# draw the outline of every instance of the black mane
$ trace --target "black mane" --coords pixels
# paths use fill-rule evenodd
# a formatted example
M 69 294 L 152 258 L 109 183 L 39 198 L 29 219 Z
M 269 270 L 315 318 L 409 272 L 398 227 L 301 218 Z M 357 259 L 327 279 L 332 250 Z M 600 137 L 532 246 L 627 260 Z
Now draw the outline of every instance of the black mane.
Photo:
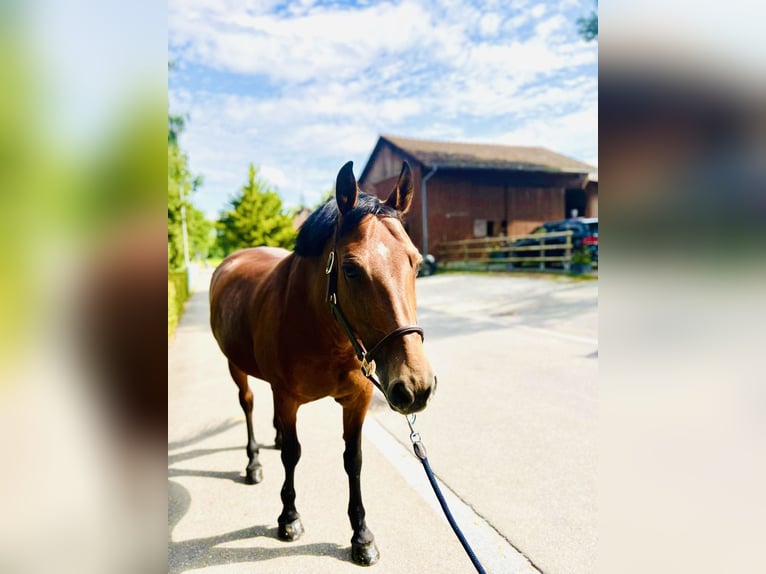
M 322 254 L 325 245 L 332 235 L 338 220 L 339 211 L 335 197 L 333 197 L 311 213 L 300 229 L 295 243 L 295 253 L 302 256 L 318 256 Z M 343 216 L 339 233 L 340 238 L 357 227 L 362 219 L 368 215 L 374 215 L 380 217 L 392 217 L 401 220 L 399 212 L 395 209 L 382 202 L 375 196 L 359 192 L 356 206 Z

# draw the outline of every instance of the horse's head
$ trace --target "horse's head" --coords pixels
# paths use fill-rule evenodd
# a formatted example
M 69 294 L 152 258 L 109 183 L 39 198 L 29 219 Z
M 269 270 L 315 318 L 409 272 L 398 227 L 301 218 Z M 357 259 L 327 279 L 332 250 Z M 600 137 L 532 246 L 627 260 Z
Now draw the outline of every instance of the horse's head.
M 416 325 L 416 300 L 415 279 L 422 257 L 405 231 L 401 218 L 410 208 L 413 195 L 413 184 L 410 166 L 405 162 L 397 182 L 387 200 L 381 203 L 376 197 L 360 194 L 350 161 L 339 172 L 336 184 L 336 199 L 340 214 L 339 228 L 345 231 L 338 236 L 336 251 L 338 270 L 337 299 L 349 323 L 369 351 L 383 341 L 375 352 L 376 373 L 390 405 L 401 413 L 414 413 L 425 408 L 436 387 L 436 378 L 424 352 L 421 334 L 411 331 L 382 340 L 401 327 Z M 356 209 L 361 202 L 374 202 L 372 209 Z

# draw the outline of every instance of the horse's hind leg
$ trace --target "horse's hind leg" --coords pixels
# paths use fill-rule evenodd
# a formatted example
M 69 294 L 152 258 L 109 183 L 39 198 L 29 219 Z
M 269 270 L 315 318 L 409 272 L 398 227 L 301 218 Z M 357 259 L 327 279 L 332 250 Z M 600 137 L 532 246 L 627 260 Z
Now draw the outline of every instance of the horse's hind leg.
M 303 534 L 303 526 L 295 505 L 294 472 L 301 455 L 301 446 L 298 440 L 296 428 L 296 420 L 298 405 L 294 400 L 274 391 L 274 404 L 275 412 L 282 434 L 281 458 L 285 472 L 285 478 L 281 492 L 281 497 L 283 505 L 283 509 L 278 519 L 278 538 L 287 541 L 295 541 Z
M 343 408 L 343 421 L 345 446 L 344 455 L 344 467 L 348 476 L 349 484 L 349 497 L 348 514 L 353 531 L 353 535 L 351 540 L 352 560 L 356 563 L 364 566 L 375 564 L 379 558 L 379 552 L 374 540 L 374 536 L 367 526 L 365 518 L 365 511 L 362 500 L 360 480 L 362 464 L 362 451 L 361 447 L 363 422 L 372 396 L 372 386 L 352 399 L 339 401 Z
M 259 461 L 259 449 L 254 437 L 252 418 L 253 402 L 253 396 L 249 386 L 246 373 L 242 371 L 229 360 L 229 370 L 232 377 L 239 389 L 239 401 L 245 415 L 248 435 L 248 440 L 246 449 L 249 461 L 245 473 L 245 481 L 249 484 L 257 484 L 263 479 L 262 467 Z

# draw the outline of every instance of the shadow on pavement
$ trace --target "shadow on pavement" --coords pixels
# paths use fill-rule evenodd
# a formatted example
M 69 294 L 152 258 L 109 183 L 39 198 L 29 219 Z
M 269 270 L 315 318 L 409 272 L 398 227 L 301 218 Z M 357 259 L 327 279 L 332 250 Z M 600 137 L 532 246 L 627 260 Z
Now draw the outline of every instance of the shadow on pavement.
M 452 315 L 448 315 L 438 310 L 420 307 L 418 310 L 418 322 L 425 330 L 425 336 L 427 340 L 439 340 L 457 336 L 473 334 L 479 332 L 485 332 L 491 330 L 496 330 L 504 328 L 503 326 L 491 321 L 470 318 Z
M 202 449 L 196 449 L 168 455 L 168 465 L 171 465 L 180 462 L 197 458 L 203 456 L 220 452 L 236 450 L 240 450 L 245 451 L 244 447 L 236 446 L 228 447 Z
M 598 301 L 585 301 L 574 304 L 556 299 L 556 293 L 547 293 L 528 300 L 515 300 L 509 305 L 498 305 L 490 309 L 484 309 L 476 312 L 477 318 L 469 317 L 464 315 L 448 314 L 439 309 L 424 307 L 418 307 L 419 323 L 424 327 L 428 340 L 439 340 L 520 325 L 537 328 L 555 329 L 562 321 L 571 320 L 583 315 L 596 312 L 598 308 Z M 534 304 L 527 305 L 528 301 Z
M 233 427 L 241 424 L 241 422 L 231 418 L 230 420 L 224 421 L 214 426 L 204 429 L 198 433 L 188 438 L 168 443 L 168 450 L 176 450 L 187 447 L 206 439 L 226 431 Z
M 234 471 L 207 471 L 191 469 L 182 469 L 172 468 L 168 470 L 168 477 L 180 477 L 184 476 L 203 477 L 230 480 L 237 483 L 246 484 L 244 472 Z M 225 451 L 229 449 L 221 449 Z
M 242 451 L 245 462 L 244 454 L 246 450 L 244 445 L 238 446 L 211 448 L 201 448 L 175 453 L 170 452 L 189 446 L 226 431 L 232 427 L 240 425 L 241 421 L 229 420 L 203 430 L 191 437 L 178 441 L 168 443 L 168 477 L 187 476 L 205 477 L 229 480 L 239 483 L 245 483 L 244 473 L 233 471 L 206 471 L 187 469 L 171 468 L 171 465 L 209 455 L 227 451 Z M 277 450 L 275 445 L 266 445 L 258 443 L 258 449 Z
M 210 566 L 249 562 L 261 562 L 284 557 L 301 555 L 334 557 L 343 562 L 348 562 L 350 548 L 328 543 L 311 544 L 287 543 L 278 548 L 260 548 L 254 545 L 248 548 L 218 548 L 221 544 L 264 537 L 276 540 L 278 528 L 264 525 L 251 527 L 213 536 L 193 539 L 177 542 L 173 541 L 172 533 L 176 526 L 187 512 L 191 503 L 191 497 L 187 489 L 177 482 L 168 480 L 168 521 L 170 534 L 168 546 L 168 574 L 176 574 Z

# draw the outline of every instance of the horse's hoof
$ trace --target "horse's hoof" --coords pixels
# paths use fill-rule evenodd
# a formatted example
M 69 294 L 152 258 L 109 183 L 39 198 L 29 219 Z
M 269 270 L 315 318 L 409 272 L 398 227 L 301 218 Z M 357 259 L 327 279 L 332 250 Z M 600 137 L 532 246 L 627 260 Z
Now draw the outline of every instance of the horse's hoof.
M 261 467 L 260 465 L 256 467 L 251 469 L 246 469 L 245 478 L 245 482 L 248 484 L 259 484 L 263 479 L 262 465 Z
M 284 524 L 280 523 L 278 530 L 278 539 L 285 541 L 295 541 L 304 533 L 304 529 L 300 518 L 296 518 L 294 521 Z
M 378 561 L 380 554 L 378 549 L 374 541 L 366 543 L 352 543 L 352 559 L 354 563 L 364 566 L 369 566 L 373 565 Z

